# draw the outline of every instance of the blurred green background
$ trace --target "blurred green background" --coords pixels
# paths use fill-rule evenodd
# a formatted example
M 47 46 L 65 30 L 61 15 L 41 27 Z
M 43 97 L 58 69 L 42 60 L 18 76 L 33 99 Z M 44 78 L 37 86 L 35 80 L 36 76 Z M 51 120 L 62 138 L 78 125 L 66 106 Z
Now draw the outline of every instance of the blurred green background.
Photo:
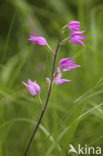
M 33 32 L 37 32 L 46 38 L 48 42 L 52 47 L 55 50 L 61 28 L 71 20 L 77 20 L 81 22 L 81 30 L 86 30 L 85 36 L 88 36 L 85 41 L 86 47 L 83 47 L 79 45 L 73 45 L 68 43 L 60 48 L 57 60 L 57 66 L 59 60 L 64 57 L 68 57 L 75 58 L 75 63 L 79 64 L 82 66 L 74 70 L 63 73 L 63 77 L 72 80 L 70 83 L 57 86 L 54 85 L 52 91 L 47 109 L 39 129 L 33 141 L 29 151 L 28 156 L 68 156 L 69 144 L 72 143 L 76 149 L 78 144 L 92 146 L 94 147 L 99 146 L 103 148 L 103 0 L 36 0 L 0 0 L 0 156 L 23 156 L 26 146 L 33 131 L 40 114 L 40 108 L 35 97 L 31 96 L 21 82 L 23 81 L 27 82 L 28 77 L 33 81 L 36 80 L 41 87 L 41 92 L 40 96 L 44 105 L 48 89 L 48 85 L 45 80 L 45 77 L 50 77 L 51 69 L 53 58 L 45 47 L 33 46 L 27 41 L 29 34 Z M 73 152 L 69 155 L 73 156 Z

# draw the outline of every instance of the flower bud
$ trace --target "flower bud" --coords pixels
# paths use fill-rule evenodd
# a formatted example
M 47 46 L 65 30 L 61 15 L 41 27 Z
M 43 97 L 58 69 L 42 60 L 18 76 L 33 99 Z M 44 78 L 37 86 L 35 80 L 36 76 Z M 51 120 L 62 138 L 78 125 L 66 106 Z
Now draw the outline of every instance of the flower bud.
M 80 22 L 76 21 L 70 21 L 67 26 L 68 26 L 68 29 L 72 31 L 78 31 L 80 26 Z
M 39 37 L 41 36 L 37 37 L 31 35 L 28 40 L 28 41 L 32 42 L 41 46 L 45 46 L 47 43 L 46 39 L 43 37 Z
M 32 82 L 29 78 L 28 83 L 27 85 L 25 82 L 22 82 L 22 85 L 23 83 L 28 90 L 31 95 L 34 96 L 38 95 L 40 92 L 40 86 L 35 82 L 37 81 Z

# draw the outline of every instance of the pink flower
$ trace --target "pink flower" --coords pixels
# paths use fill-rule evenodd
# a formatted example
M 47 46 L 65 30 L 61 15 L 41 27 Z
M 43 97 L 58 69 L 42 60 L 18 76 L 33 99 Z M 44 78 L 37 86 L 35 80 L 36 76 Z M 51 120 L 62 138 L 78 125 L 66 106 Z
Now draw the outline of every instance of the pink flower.
M 83 46 L 85 46 L 85 44 L 80 40 L 86 39 L 86 37 L 79 34 L 85 33 L 84 32 L 86 31 L 75 31 L 71 33 L 70 36 L 69 42 L 73 43 L 74 44 L 79 44 Z
M 38 36 L 37 37 L 32 35 L 31 35 L 28 40 L 28 41 L 32 42 L 41 46 L 45 46 L 47 43 L 46 39 L 44 37 Z
M 59 65 L 60 69 L 64 71 L 66 71 L 76 68 L 81 66 L 79 65 L 74 64 L 74 59 L 70 60 L 69 56 L 68 58 L 64 58 L 60 60 Z
M 54 81 L 56 85 L 60 85 L 67 82 L 70 82 L 72 80 L 62 79 L 61 80 L 62 75 L 61 72 L 59 72 L 55 79 L 54 80 Z
M 54 82 L 56 85 L 60 85 L 67 82 L 70 82 L 72 80 L 62 79 L 61 80 L 62 75 L 59 68 L 57 68 L 57 69 L 58 74 L 57 74 L 56 78 L 54 74 Z M 50 83 L 50 79 L 48 78 L 46 78 L 47 83 Z
M 48 82 L 46 83 L 50 83 L 50 79 L 48 77 L 44 79 Z
M 76 21 L 70 21 L 67 26 L 68 26 L 68 29 L 72 31 L 78 31 L 80 26 L 80 22 Z
M 25 85 L 25 86 L 28 90 L 32 96 L 35 96 L 39 94 L 40 92 L 40 86 L 35 82 L 37 81 L 32 82 L 29 78 L 28 80 L 28 84 L 27 84 L 24 82 L 21 83 Z

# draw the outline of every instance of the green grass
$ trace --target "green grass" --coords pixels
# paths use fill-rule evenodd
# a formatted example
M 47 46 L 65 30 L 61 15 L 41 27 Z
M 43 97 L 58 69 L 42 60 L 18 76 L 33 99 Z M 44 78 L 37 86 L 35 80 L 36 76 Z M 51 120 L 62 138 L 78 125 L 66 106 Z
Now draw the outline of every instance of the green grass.
M 103 78 L 103 5 L 102 0 L 74 0 L 70 1 L 66 0 L 54 0 L 42 1 L 24 0 L 6 1 L 0 0 L 0 23 L 1 27 L 0 32 L 0 96 L 0 156 L 23 156 L 26 146 L 35 126 L 40 114 L 40 109 L 35 97 L 31 97 L 25 87 L 21 84 L 22 80 L 26 82 L 28 78 L 35 80 L 41 85 L 41 92 L 40 96 L 44 105 L 46 97 L 47 96 L 48 86 L 45 80 L 45 77 L 50 77 L 51 69 L 53 58 L 48 51 L 47 48 L 43 48 L 36 45 L 32 46 L 27 40 L 30 33 L 35 30 L 45 37 L 50 45 L 55 49 L 59 35 L 60 30 L 69 20 L 79 20 L 81 23 L 81 30 L 86 30 L 87 39 L 85 41 L 86 47 L 82 47 L 78 45 L 73 45 L 68 43 L 64 46 L 60 48 L 57 60 L 57 66 L 60 59 L 64 57 L 70 57 L 75 58 L 75 62 L 81 65 L 81 67 L 72 71 L 69 71 L 63 74 L 63 77 L 73 80 L 70 83 L 59 86 L 53 86 L 48 106 L 39 129 L 33 141 L 29 151 L 28 156 L 68 156 L 68 151 L 70 142 L 76 148 L 78 144 L 96 147 L 97 146 L 103 146 Z M 71 152 L 70 156 L 74 156 Z

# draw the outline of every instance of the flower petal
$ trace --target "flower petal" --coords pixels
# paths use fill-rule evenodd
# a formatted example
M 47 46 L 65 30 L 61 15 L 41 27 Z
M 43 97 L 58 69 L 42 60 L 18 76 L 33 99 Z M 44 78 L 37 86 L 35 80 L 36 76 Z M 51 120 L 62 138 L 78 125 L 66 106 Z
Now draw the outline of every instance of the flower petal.
M 85 44 L 81 41 L 79 39 L 71 38 L 69 41 L 74 44 L 79 44 L 83 46 L 85 46 Z
M 77 67 L 81 67 L 78 65 L 74 64 L 74 59 L 70 60 L 69 61 L 67 57 L 67 60 L 66 57 L 65 60 L 65 61 L 61 61 L 61 60 L 64 60 L 64 59 L 63 59 L 62 58 L 59 63 L 59 66 L 62 71 L 67 71 L 73 69 Z
M 84 39 L 88 38 L 87 37 L 80 35 L 77 34 L 73 36 L 70 38 L 80 39 L 80 40 Z
M 55 82 L 56 85 L 60 85 L 67 82 L 70 82 L 72 80 L 63 79 L 59 79 L 61 80 L 55 81 Z
M 72 32 L 71 32 L 70 36 L 74 36 L 75 35 L 84 33 L 86 31 L 74 31 Z
M 60 73 L 60 68 L 59 67 L 56 69 L 57 73 Z M 54 76 L 55 76 L 55 75 L 54 74 Z
M 33 96 L 37 95 L 36 90 L 35 90 L 30 86 L 28 85 L 24 82 L 21 83 L 24 84 L 32 96 Z
M 58 74 L 54 80 L 55 81 L 56 81 L 60 80 L 62 76 L 61 72 L 59 73 Z
M 40 86 L 35 82 L 37 81 L 33 82 L 29 79 L 28 80 L 28 84 L 27 84 L 24 82 L 21 83 L 25 85 L 25 86 L 28 90 L 32 96 L 35 96 L 40 93 Z
M 62 63 L 66 63 L 64 62 L 70 59 L 70 57 L 67 58 L 64 58 L 60 60 L 59 65 L 64 64 Z
M 78 31 L 80 26 L 80 22 L 76 21 L 70 21 L 68 24 L 68 29 L 72 31 Z
M 33 42 L 39 45 L 44 46 L 48 43 L 47 42 L 45 38 L 43 37 L 39 37 L 41 36 L 37 37 L 31 35 L 28 40 L 28 41 Z
M 50 83 L 50 79 L 48 77 L 44 79 L 48 82 L 46 83 Z
M 70 67 L 66 67 L 68 68 L 63 69 L 63 71 L 68 71 L 78 67 L 80 67 L 80 65 L 73 65 Z

